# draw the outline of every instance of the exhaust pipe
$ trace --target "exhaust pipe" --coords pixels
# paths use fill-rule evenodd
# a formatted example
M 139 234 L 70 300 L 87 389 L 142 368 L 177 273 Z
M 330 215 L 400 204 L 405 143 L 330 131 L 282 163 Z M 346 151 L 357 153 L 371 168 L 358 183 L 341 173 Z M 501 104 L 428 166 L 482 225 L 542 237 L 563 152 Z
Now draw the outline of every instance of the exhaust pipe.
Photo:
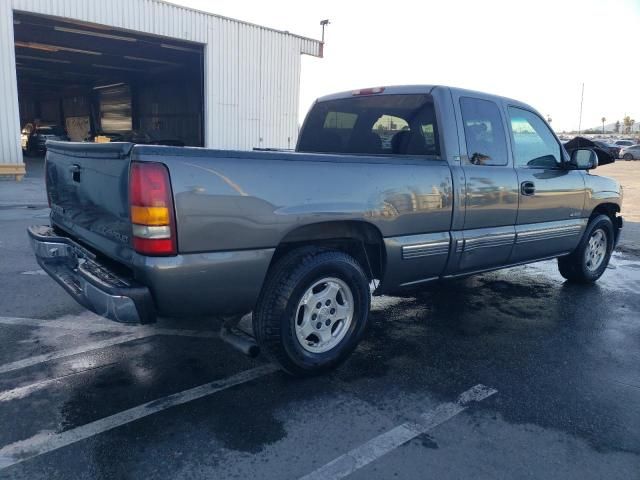
M 233 330 L 227 326 L 223 325 L 220 332 L 220 337 L 223 341 L 248 356 L 254 358 L 258 356 L 260 352 L 260 349 L 255 340 L 250 336 L 238 331 Z

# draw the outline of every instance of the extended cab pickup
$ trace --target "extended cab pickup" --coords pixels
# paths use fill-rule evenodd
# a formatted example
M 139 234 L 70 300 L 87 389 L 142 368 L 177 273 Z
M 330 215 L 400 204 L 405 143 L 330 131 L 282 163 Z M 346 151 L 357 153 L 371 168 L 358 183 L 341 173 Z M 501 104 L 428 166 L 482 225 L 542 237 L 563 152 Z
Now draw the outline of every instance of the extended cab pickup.
M 88 309 L 120 322 L 152 323 L 157 316 L 215 315 L 234 319 L 252 311 L 254 341 L 231 330 L 227 332 L 240 348 L 255 352 L 256 343 L 290 373 L 304 375 L 332 368 L 345 359 L 361 339 L 368 319 L 371 288 L 381 295 L 428 282 L 557 257 L 560 273 L 571 282 L 593 282 L 603 274 L 622 227 L 620 186 L 616 181 L 590 173 L 599 164 L 596 151 L 577 147 L 569 155 L 540 114 L 524 103 L 497 96 L 441 86 L 404 86 L 360 90 L 321 97 L 312 107 L 302 127 L 296 151 L 229 151 L 130 144 L 47 143 L 46 178 L 52 226 L 30 227 L 29 234 L 39 263 L 65 290 Z

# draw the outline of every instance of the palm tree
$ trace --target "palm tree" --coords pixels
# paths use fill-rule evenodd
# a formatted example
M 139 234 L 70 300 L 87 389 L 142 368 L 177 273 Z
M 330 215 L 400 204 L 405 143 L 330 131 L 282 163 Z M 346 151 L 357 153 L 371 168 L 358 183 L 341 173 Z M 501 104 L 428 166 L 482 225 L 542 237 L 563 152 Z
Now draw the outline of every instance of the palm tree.
M 604 116 L 601 118 L 602 126 L 602 132 L 604 135 L 605 131 L 605 126 L 606 118 Z
M 633 125 L 634 125 L 635 121 L 634 119 L 630 119 L 632 118 L 628 115 L 624 117 L 623 122 L 623 123 L 625 127 L 625 133 L 631 133 Z

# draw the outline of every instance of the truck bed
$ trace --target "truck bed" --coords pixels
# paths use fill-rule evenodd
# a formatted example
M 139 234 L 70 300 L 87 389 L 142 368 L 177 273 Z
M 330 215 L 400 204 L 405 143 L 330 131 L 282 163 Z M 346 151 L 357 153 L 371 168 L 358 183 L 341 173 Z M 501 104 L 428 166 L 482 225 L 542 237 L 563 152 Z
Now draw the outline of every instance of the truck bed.
M 374 225 L 384 237 L 448 231 L 451 223 L 452 203 L 452 185 L 450 169 L 444 160 L 352 155 L 341 155 L 286 152 L 247 152 L 123 144 L 98 144 L 51 142 L 47 159 L 47 176 L 54 224 L 113 258 L 127 264 L 131 262 L 130 227 L 127 193 L 130 161 L 164 163 L 169 169 L 175 205 L 179 253 L 209 252 L 274 247 L 290 232 L 305 225 L 336 221 L 362 221 Z M 74 181 L 71 170 L 75 164 L 80 170 L 79 181 Z

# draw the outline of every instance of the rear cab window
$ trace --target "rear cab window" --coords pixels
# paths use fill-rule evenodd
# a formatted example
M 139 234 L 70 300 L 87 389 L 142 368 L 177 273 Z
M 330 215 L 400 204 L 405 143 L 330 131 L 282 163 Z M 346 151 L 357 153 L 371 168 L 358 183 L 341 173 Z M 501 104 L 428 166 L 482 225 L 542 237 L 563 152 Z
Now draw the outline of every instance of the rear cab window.
M 433 100 L 429 94 L 388 94 L 348 98 L 325 101 L 316 103 L 308 115 L 300 135 L 297 151 L 309 152 L 381 155 L 401 155 L 438 156 L 440 152 Z
M 492 101 L 477 98 L 461 97 L 460 104 L 466 142 L 468 163 L 475 165 L 496 166 L 503 166 L 508 164 L 508 158 L 505 131 L 498 105 Z

